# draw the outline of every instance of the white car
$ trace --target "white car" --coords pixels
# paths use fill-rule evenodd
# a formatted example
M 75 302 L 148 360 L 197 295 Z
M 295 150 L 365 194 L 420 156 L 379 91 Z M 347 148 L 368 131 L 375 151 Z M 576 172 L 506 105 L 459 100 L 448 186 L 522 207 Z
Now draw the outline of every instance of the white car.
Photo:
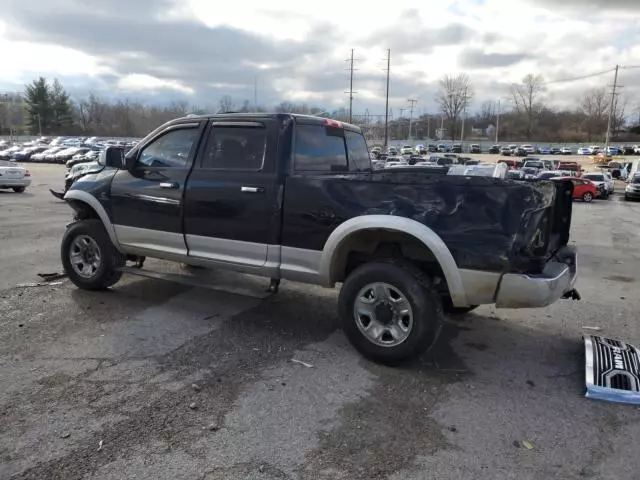
M 414 153 L 414 149 L 412 146 L 408 145 L 405 145 L 401 148 L 400 153 L 402 155 L 409 155 Z
M 610 194 L 614 192 L 615 184 L 613 179 L 610 173 L 606 172 L 588 172 L 583 174 L 582 178 L 589 180 L 598 186 L 604 184 L 606 189 L 608 190 Z
M 582 147 L 577 150 L 577 154 L 580 155 L 590 155 L 592 154 L 592 150 L 588 147 Z
M 566 155 L 571 155 L 573 152 L 571 148 L 567 147 L 563 147 L 561 150 L 561 154 Z
M 21 165 L 7 161 L 0 161 L 0 189 L 12 189 L 17 193 L 22 193 L 31 183 L 31 179 L 29 171 Z
M 633 145 L 633 147 L 632 147 L 635 154 L 640 154 L 640 145 Z
M 590 154 L 596 154 L 602 150 L 602 147 L 601 147 L 597 145 L 592 145 L 588 147 L 590 151 Z
M 536 152 L 536 150 L 534 146 L 530 145 L 522 145 L 521 148 L 528 154 L 535 154 Z

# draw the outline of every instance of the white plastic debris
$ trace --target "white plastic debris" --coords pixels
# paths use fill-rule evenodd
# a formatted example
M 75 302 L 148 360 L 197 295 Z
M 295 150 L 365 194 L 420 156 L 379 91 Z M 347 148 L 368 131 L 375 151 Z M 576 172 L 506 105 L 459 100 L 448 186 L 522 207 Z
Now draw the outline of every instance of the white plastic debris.
M 295 359 L 291 359 L 292 364 L 293 363 L 296 363 L 302 365 L 307 368 L 312 368 L 313 366 L 312 364 L 299 360 Z

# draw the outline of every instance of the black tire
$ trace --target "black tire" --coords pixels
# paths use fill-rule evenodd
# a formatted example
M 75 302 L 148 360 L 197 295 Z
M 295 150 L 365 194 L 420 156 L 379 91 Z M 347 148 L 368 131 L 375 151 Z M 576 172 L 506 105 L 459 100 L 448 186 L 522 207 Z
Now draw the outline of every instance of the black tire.
M 14 187 L 12 188 L 15 193 L 23 193 L 26 189 L 26 187 Z
M 593 199 L 593 194 L 592 194 L 589 192 L 585 192 L 582 197 L 583 201 L 587 203 L 591 202 Z
M 65 272 L 73 283 L 78 287 L 85 290 L 104 290 L 118 282 L 122 275 L 120 268 L 125 266 L 126 256 L 119 252 L 112 243 L 101 221 L 97 219 L 87 219 L 72 224 L 64 234 L 61 246 L 61 260 Z M 80 235 L 91 238 L 98 245 L 101 260 L 94 274 L 89 278 L 81 276 L 73 267 L 70 260 L 72 244 Z
M 432 347 L 439 335 L 445 318 L 442 309 L 441 297 L 433 288 L 429 279 L 424 273 L 409 263 L 400 259 L 382 259 L 361 265 L 346 278 L 339 296 L 338 313 L 342 327 L 353 346 L 364 356 L 373 361 L 389 365 L 394 365 L 412 358 Z M 358 293 L 372 283 L 385 283 L 402 293 L 411 306 L 413 321 L 406 338 L 401 343 L 391 346 L 378 345 L 368 338 L 360 329 L 354 310 Z

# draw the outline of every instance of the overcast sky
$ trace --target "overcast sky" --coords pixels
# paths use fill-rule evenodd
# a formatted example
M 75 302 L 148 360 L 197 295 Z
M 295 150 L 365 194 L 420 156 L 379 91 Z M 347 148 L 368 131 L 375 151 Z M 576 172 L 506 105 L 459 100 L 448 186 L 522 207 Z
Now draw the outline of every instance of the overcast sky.
M 398 0 L 387 2 L 336 1 L 150 0 L 0 0 L 0 91 L 21 91 L 23 84 L 38 76 L 58 77 L 76 98 L 92 91 L 102 95 L 161 100 L 184 99 L 196 104 L 214 106 L 222 95 L 253 101 L 256 78 L 259 104 L 273 104 L 286 100 L 333 108 L 347 105 L 348 69 L 347 58 L 354 47 L 356 60 L 354 112 L 384 113 L 386 49 L 391 48 L 391 108 L 406 108 L 408 98 L 418 99 L 417 111 L 433 110 L 437 81 L 443 74 L 465 72 L 471 77 L 475 92 L 474 107 L 484 100 L 507 100 L 510 82 L 517 81 L 529 72 L 540 74 L 549 81 L 606 70 L 617 64 L 640 65 L 640 0 Z M 585 88 L 612 84 L 613 73 L 581 81 L 548 84 L 547 101 L 559 106 L 573 103 Z M 640 69 L 621 70 L 620 80 L 629 96 L 640 86 Z

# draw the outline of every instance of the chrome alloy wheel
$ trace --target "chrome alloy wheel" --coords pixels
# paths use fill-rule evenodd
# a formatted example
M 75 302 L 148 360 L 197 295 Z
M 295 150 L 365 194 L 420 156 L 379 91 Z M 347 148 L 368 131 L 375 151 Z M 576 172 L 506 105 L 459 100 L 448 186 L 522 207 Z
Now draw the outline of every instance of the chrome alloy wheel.
M 86 279 L 90 279 L 95 276 L 101 266 L 102 258 L 100 249 L 96 241 L 88 235 L 78 235 L 73 241 L 70 248 L 69 255 L 70 262 L 75 272 L 80 276 Z
M 407 339 L 413 329 L 413 313 L 411 305 L 404 294 L 396 287 L 386 283 L 376 282 L 367 285 L 360 290 L 355 300 L 353 314 L 358 328 L 368 340 L 377 345 L 384 347 L 394 347 L 399 345 Z

